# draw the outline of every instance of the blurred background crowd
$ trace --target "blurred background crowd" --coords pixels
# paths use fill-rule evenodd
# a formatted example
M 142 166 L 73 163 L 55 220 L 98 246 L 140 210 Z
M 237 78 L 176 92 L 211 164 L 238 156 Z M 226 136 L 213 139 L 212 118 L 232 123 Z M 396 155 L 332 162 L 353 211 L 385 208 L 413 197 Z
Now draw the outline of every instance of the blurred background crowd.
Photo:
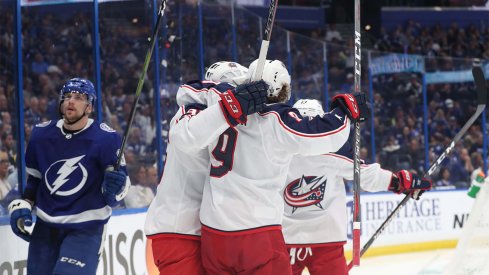
M 161 125 L 161 137 L 166 144 L 169 122 L 177 108 L 174 96 L 179 84 L 202 77 L 201 67 L 220 60 L 235 60 L 246 66 L 257 57 L 260 43 L 260 26 L 264 20 L 241 6 L 234 11 L 236 23 L 230 21 L 230 5 L 219 1 L 204 1 L 202 21 L 197 14 L 198 7 L 191 1 L 170 1 L 165 14 L 164 29 L 160 34 L 157 52 L 161 55 L 160 88 L 155 92 L 153 81 L 155 70 L 151 65 L 144 85 L 134 123 L 130 130 L 125 156 L 133 186 L 124 202 L 124 207 L 147 207 L 153 198 L 159 178 L 156 128 Z M 15 17 L 11 1 L 0 1 L 0 155 L 0 215 L 10 200 L 18 195 L 17 162 L 19 115 L 23 113 L 23 129 L 26 143 L 34 124 L 58 118 L 59 90 L 65 80 L 74 77 L 83 77 L 93 80 L 95 71 L 90 4 L 31 6 L 22 8 L 22 33 L 23 111 L 18 112 L 15 61 Z M 473 82 L 432 84 L 427 85 L 427 116 L 428 146 L 426 151 L 422 86 L 422 75 L 418 73 L 403 73 L 385 74 L 368 78 L 368 64 L 364 63 L 362 87 L 373 86 L 373 128 L 366 124 L 362 129 L 362 157 L 367 162 L 380 162 L 386 170 L 410 169 L 422 174 L 430 163 L 444 151 L 460 128 L 475 111 L 475 88 Z M 148 45 L 148 37 L 151 32 L 151 5 L 140 3 L 144 0 L 100 4 L 100 51 L 102 119 L 122 134 L 125 130 Z M 316 98 L 324 102 L 338 92 L 351 91 L 353 84 L 353 25 L 340 23 L 337 6 L 336 22 L 325 22 L 324 26 L 305 29 L 287 30 L 278 22 L 273 32 L 269 58 L 280 59 L 288 64 L 292 77 L 294 98 Z M 440 24 L 427 26 L 411 19 L 391 29 L 378 27 L 375 32 L 366 32 L 364 54 L 402 53 L 424 55 L 427 71 L 455 71 L 470 68 L 473 58 L 489 59 L 489 24 L 462 25 L 455 20 L 447 26 Z M 456 146 L 452 154 L 445 160 L 439 173 L 433 180 L 436 188 L 468 188 L 472 174 L 480 170 L 483 164 L 483 139 L 482 124 L 479 120 Z M 334 1 L 286 1 L 289 6 L 335 6 Z M 160 117 L 155 116 L 155 94 L 159 99 Z M 327 66 L 324 70 L 323 47 L 325 47 Z M 406 4 L 402 1 L 381 1 L 399 5 Z M 432 1 L 452 5 L 457 1 Z M 236 35 L 236 46 L 232 45 L 232 34 Z M 289 42 L 293 50 L 287 51 Z M 345 32 L 345 24 L 351 30 Z

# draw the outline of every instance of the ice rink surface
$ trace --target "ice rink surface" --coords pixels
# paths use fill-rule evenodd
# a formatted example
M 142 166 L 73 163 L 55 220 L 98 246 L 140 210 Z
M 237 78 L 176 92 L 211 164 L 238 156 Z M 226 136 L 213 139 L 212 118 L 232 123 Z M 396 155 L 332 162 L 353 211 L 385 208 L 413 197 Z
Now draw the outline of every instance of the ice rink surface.
M 421 252 L 397 254 L 385 256 L 371 257 L 361 259 L 361 266 L 353 268 L 349 275 L 414 275 L 443 274 L 443 270 L 444 268 L 452 258 L 454 251 L 453 249 L 444 249 L 442 250 L 436 250 Z
M 454 251 L 453 249 L 443 249 L 441 250 L 434 250 L 422 252 L 397 254 L 384 256 L 362 258 L 361 263 L 359 267 L 355 267 L 350 271 L 349 275 L 436 275 L 443 275 L 443 269 L 452 258 Z M 306 270 L 302 275 L 309 274 Z M 482 275 L 489 275 L 489 274 L 479 274 Z

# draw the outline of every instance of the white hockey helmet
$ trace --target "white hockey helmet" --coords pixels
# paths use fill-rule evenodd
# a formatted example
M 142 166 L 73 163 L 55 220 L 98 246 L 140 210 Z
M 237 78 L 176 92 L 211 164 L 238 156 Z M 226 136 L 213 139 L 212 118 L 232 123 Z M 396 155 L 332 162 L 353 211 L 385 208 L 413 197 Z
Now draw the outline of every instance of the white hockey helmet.
M 213 63 L 207 70 L 205 74 L 205 80 L 208 80 L 216 82 L 226 82 L 236 86 L 242 84 L 247 80 L 246 76 L 249 69 L 235 62 L 223 61 L 218 61 L 220 62 Z
M 293 108 L 295 108 L 300 112 L 302 116 L 310 116 L 323 115 L 324 113 L 323 107 L 319 101 L 315 99 L 299 99 L 293 106 Z
M 268 93 L 268 97 L 277 96 L 284 87 L 287 92 L 287 100 L 290 99 L 291 91 L 291 78 L 286 67 L 282 61 L 276 60 L 266 60 L 265 65 L 263 71 L 262 79 L 270 85 L 270 88 Z M 248 79 L 254 79 L 256 68 L 258 63 L 258 59 L 250 63 L 248 74 Z

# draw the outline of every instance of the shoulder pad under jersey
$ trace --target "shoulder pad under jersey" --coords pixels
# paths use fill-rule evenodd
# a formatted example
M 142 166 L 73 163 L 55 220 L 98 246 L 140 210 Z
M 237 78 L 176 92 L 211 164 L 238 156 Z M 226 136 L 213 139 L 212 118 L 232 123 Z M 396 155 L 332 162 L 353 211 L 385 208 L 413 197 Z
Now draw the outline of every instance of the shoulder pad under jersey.
M 42 122 L 35 125 L 35 127 L 45 127 L 51 124 L 52 121 L 50 120 L 48 121 Z

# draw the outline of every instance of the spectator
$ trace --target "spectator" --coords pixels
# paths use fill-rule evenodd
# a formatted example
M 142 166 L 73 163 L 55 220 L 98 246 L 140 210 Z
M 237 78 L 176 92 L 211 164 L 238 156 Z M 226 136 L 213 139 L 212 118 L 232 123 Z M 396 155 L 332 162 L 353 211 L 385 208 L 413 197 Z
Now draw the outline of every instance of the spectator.
M 154 197 L 154 192 L 152 186 L 153 182 L 148 181 L 147 173 L 147 169 L 143 164 L 137 168 L 137 173 L 135 177 L 134 176 L 135 181 L 131 185 L 127 195 L 124 199 L 124 202 L 127 208 L 140 208 L 149 206 Z
M 354 78 L 353 74 L 352 73 L 348 73 L 346 77 L 346 81 L 341 87 L 341 91 L 344 92 L 353 92 Z
M 1 93 L 0 94 L 0 112 L 7 112 L 9 111 L 8 100 L 5 94 Z
M 454 189 L 455 187 L 450 180 L 450 171 L 448 168 L 444 167 L 440 169 L 439 174 L 439 178 L 440 178 L 435 184 L 435 188 L 438 189 Z
M 152 166 L 147 167 L 147 180 L 148 186 L 152 188 L 153 192 L 156 193 L 156 190 L 157 186 L 159 183 L 158 173 L 156 165 L 152 165 Z
M 0 151 L 0 201 L 4 200 L 11 191 L 15 189 L 16 185 L 11 185 L 7 179 L 8 179 L 9 173 L 9 162 L 7 153 L 3 151 Z
M 450 157 L 450 163 L 448 168 L 451 174 L 450 179 L 457 188 L 465 188 L 469 187 L 470 183 L 470 175 L 474 170 L 470 156 L 466 148 L 462 148 L 460 144 L 457 144 L 457 149 Z
M 423 149 L 420 145 L 418 138 L 412 138 L 407 146 L 402 147 L 401 151 L 400 152 L 405 155 L 409 155 L 411 158 L 412 163 L 412 167 L 415 168 L 418 174 L 422 174 L 424 170 L 424 154 Z
M 136 155 L 143 156 L 145 156 L 147 151 L 147 146 L 141 137 L 141 129 L 137 127 L 134 127 L 130 128 L 129 133 L 127 140 L 127 148 L 129 151 L 133 151 Z
M 332 24 L 330 24 L 326 26 L 326 33 L 325 40 L 328 42 L 335 42 L 337 43 L 343 41 L 343 39 L 340 33 L 336 28 L 336 25 Z
M 392 153 L 399 150 L 400 148 L 398 142 L 393 135 L 390 135 L 387 140 L 387 141 L 386 145 L 382 148 L 382 150 L 388 153 Z
M 33 73 L 36 74 L 43 74 L 48 72 L 48 70 L 49 64 L 45 61 L 43 56 L 41 53 L 37 52 L 35 55 L 34 60 L 32 63 L 31 68 Z
M 6 152 L 8 156 L 8 160 L 11 165 L 15 165 L 16 163 L 16 156 L 17 154 L 16 143 L 12 133 L 10 132 L 4 132 L 1 137 L 2 145 L 2 151 Z

